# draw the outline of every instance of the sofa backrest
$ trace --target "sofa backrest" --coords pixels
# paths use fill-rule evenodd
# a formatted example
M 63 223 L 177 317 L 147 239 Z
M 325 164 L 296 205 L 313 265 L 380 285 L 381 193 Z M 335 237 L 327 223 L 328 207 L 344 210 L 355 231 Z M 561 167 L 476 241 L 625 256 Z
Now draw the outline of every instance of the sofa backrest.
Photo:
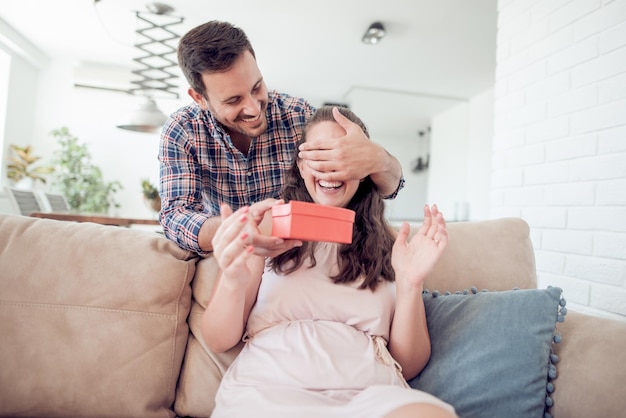
M 490 220 L 469 222 L 448 222 L 449 240 L 448 245 L 442 257 L 425 283 L 426 289 L 452 292 L 467 289 L 474 286 L 479 290 L 510 290 L 516 287 L 525 289 L 536 288 L 537 284 L 535 258 L 528 224 L 520 218 L 502 218 Z

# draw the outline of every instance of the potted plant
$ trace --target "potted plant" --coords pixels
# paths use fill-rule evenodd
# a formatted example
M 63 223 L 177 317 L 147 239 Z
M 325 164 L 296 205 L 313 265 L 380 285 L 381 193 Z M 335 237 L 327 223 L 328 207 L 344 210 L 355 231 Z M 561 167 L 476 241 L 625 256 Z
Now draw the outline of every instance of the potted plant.
M 145 204 L 149 207 L 148 208 L 155 212 L 159 212 L 161 208 L 161 202 L 158 189 L 149 181 L 150 180 L 146 178 L 141 180 L 142 192 Z
M 7 173 L 7 177 L 15 183 L 16 187 L 31 189 L 34 184 L 38 181 L 44 184 L 46 183 L 46 176 L 54 171 L 54 167 L 50 166 L 34 165 L 42 158 L 33 154 L 33 147 L 29 146 L 22 147 L 11 143 L 10 147 L 14 155 L 10 156 Z M 25 182 L 31 183 L 30 185 L 20 186 Z
M 53 183 L 66 198 L 72 211 L 99 213 L 107 213 L 112 206 L 116 208 L 120 206 L 115 199 L 115 194 L 123 188 L 119 181 L 104 181 L 101 169 L 92 163 L 92 156 L 86 144 L 81 144 L 77 137 L 73 136 L 65 126 L 60 129 L 54 130 L 50 133 L 57 141 L 60 146 L 55 155 L 56 170 Z

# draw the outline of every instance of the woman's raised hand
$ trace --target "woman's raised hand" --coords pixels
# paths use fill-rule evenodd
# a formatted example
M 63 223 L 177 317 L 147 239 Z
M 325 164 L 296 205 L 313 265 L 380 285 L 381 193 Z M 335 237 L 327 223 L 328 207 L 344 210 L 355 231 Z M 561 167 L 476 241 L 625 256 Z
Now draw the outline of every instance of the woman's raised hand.
M 434 204 L 430 208 L 427 204 L 424 208 L 424 221 L 414 236 L 408 241 L 410 229 L 408 223 L 402 223 L 392 250 L 392 265 L 395 271 L 397 286 L 422 286 L 426 276 L 430 273 L 446 247 L 448 240 L 448 233 L 443 215 Z

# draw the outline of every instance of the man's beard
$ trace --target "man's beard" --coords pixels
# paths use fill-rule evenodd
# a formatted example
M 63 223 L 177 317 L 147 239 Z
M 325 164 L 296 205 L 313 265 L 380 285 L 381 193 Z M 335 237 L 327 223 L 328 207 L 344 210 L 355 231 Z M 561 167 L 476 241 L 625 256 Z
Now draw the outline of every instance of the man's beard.
M 254 128 L 254 131 L 250 130 L 246 127 L 246 122 L 238 117 L 235 122 L 233 127 L 228 127 L 221 123 L 228 131 L 233 131 L 245 135 L 249 137 L 257 137 L 267 130 L 267 117 L 266 113 L 267 109 L 267 102 L 263 102 L 259 117 L 258 123 L 258 127 Z M 261 130 L 259 133 L 259 128 Z

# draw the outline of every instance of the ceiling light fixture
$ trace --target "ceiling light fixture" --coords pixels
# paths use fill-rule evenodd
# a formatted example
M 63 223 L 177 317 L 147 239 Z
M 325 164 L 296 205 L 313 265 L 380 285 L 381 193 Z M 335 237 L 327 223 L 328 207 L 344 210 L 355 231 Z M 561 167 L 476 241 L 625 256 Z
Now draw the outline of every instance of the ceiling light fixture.
M 136 108 L 129 112 L 122 118 L 118 122 L 116 126 L 121 129 L 123 129 L 137 132 L 156 133 L 163 125 L 168 117 L 157 107 L 155 100 L 149 97 L 145 97 Z
M 386 34 L 386 30 L 381 22 L 373 22 L 369 27 L 362 38 L 362 42 L 366 44 L 373 45 L 377 44 Z
M 174 9 L 166 4 L 154 2 L 147 5 L 148 12 L 136 12 L 138 27 L 136 31 L 138 37 L 134 46 L 144 54 L 132 60 L 140 64 L 142 68 L 132 71 L 139 79 L 130 82 L 136 86 L 129 89 L 127 93 L 145 98 L 139 106 L 128 114 L 117 124 L 118 128 L 139 132 L 156 133 L 161 129 L 167 118 L 158 108 L 154 99 L 155 94 L 161 93 L 178 99 L 179 95 L 175 90 L 177 86 L 171 82 L 179 77 L 170 70 L 178 66 L 176 58 L 176 47 L 174 43 L 180 36 L 169 29 L 169 27 L 183 22 L 183 18 L 169 15 Z

